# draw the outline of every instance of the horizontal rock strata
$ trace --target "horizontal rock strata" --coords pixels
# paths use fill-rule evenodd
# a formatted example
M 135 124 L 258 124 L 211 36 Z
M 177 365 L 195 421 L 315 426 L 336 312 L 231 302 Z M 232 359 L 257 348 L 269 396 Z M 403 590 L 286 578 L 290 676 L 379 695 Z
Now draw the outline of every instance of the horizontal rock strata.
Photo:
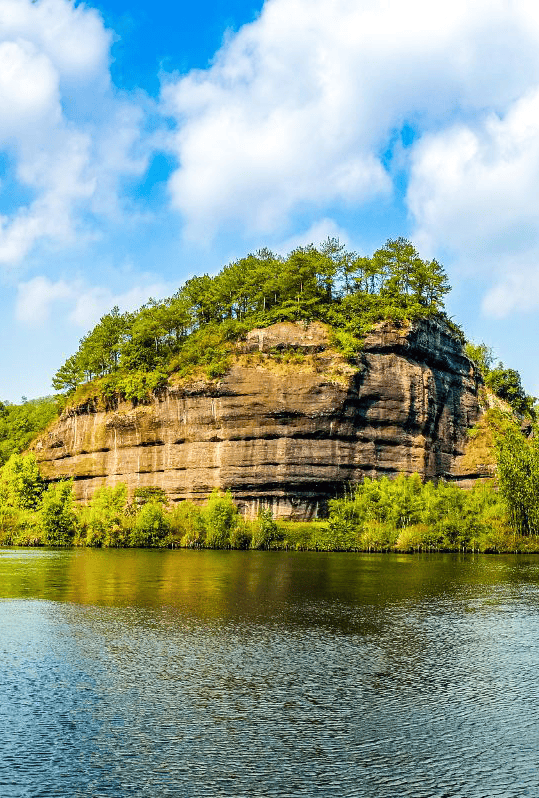
M 330 347 L 325 326 L 284 323 L 251 332 L 240 346 L 233 367 L 220 382 L 172 386 L 149 404 L 137 407 L 125 402 L 111 413 L 85 406 L 71 409 L 33 445 L 43 474 L 49 479 L 73 477 L 76 498 L 85 502 L 100 485 L 126 482 L 131 494 L 138 487 L 157 486 L 164 490 L 171 501 L 204 500 L 213 488 L 230 489 L 247 516 L 255 515 L 260 504 L 272 506 L 275 517 L 310 518 L 323 513 L 327 500 L 352 482 L 371 477 L 417 472 L 427 479 L 450 475 L 467 442 L 467 430 L 481 416 L 477 398 L 479 378 L 458 340 L 445 325 L 430 320 L 406 329 L 384 324 L 367 337 L 356 367 L 350 367 Z

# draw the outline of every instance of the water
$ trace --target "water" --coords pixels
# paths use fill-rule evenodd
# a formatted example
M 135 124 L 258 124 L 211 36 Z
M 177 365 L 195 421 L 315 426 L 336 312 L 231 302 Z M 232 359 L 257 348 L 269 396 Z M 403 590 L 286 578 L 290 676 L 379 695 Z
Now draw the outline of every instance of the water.
M 359 796 L 363 798 L 539 796 L 539 557 L 430 555 L 426 556 L 243 552 L 145 551 L 57 551 L 0 549 L 0 797 L 5 798 L 74 798 L 184 796 Z

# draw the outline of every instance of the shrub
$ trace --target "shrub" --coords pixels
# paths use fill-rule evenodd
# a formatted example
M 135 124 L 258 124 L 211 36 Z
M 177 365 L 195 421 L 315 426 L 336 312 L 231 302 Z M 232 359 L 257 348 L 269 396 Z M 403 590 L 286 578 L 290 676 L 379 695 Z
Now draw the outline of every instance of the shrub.
M 59 482 L 49 485 L 43 496 L 41 518 L 46 541 L 49 545 L 60 546 L 71 545 L 77 528 L 75 513 L 73 507 L 72 480 Z
M 214 489 L 209 498 L 207 504 L 203 511 L 203 515 L 207 531 L 205 545 L 209 548 L 226 548 L 230 546 L 230 535 L 239 520 L 238 510 L 233 501 L 230 490 L 224 494 Z
M 256 549 L 271 549 L 274 543 L 281 542 L 284 538 L 284 532 L 273 519 L 272 509 L 260 507 L 258 514 L 258 518 L 253 527 L 251 544 L 251 548 Z
M 80 510 L 81 525 L 85 533 L 84 542 L 87 546 L 107 546 L 116 547 L 122 545 L 125 541 L 125 532 L 124 528 L 127 499 L 127 487 L 123 482 L 114 487 L 103 486 L 95 492 L 88 506 Z
M 22 509 L 36 510 L 39 505 L 45 486 L 44 480 L 40 475 L 35 455 L 31 453 L 24 455 L 13 454 L 1 470 L 0 481 L 0 501 L 5 504 Z
M 169 516 L 171 527 L 171 531 L 175 538 L 180 538 L 180 545 L 191 548 L 198 548 L 204 545 L 206 534 L 206 529 L 201 508 L 190 501 L 183 501 L 176 505 Z
M 129 545 L 135 547 L 164 547 L 172 543 L 171 527 L 169 519 L 167 517 L 161 504 L 153 503 L 148 503 L 143 506 L 137 515 L 134 522 L 133 527 L 129 535 Z
M 232 528 L 230 534 L 230 547 L 234 549 L 238 549 L 242 550 L 250 548 L 253 537 L 252 524 L 239 517 L 238 517 L 235 524 Z

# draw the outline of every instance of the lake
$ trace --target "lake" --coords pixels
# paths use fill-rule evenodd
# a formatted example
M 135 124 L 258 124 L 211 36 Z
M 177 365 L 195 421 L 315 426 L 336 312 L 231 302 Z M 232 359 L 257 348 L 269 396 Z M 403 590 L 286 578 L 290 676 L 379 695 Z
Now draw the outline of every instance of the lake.
M 69 798 L 198 796 L 359 796 L 363 798 L 539 796 L 539 556 L 379 555 L 325 553 L 126 550 L 53 550 L 0 548 L 0 795 L 4 798 Z

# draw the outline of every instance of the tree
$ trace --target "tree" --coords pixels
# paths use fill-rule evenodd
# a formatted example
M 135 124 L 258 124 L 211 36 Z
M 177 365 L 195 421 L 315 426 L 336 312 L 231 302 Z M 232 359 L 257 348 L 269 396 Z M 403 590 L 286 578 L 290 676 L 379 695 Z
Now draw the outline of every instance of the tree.
M 43 495 L 41 514 L 43 527 L 47 544 L 57 546 L 65 546 L 71 544 L 76 531 L 76 518 L 73 506 L 72 479 L 51 484 Z
M 273 543 L 284 540 L 284 532 L 277 524 L 274 520 L 271 508 L 266 508 L 260 507 L 257 520 L 254 527 L 251 543 L 251 548 L 256 549 L 270 549 Z
M 513 369 L 506 369 L 500 361 L 497 367 L 489 371 L 486 377 L 486 383 L 491 390 L 500 398 L 508 403 L 514 411 L 522 415 L 528 415 L 532 414 L 533 405 L 534 399 L 526 394 L 523 388 L 519 372 Z
M 537 438 L 526 439 L 516 424 L 508 419 L 501 419 L 495 432 L 499 489 L 507 505 L 511 524 L 515 531 L 522 535 L 539 534 L 539 442 Z
M 335 343 L 346 353 L 356 352 L 362 335 L 383 318 L 398 322 L 443 314 L 443 299 L 450 288 L 443 267 L 435 260 L 423 261 L 411 241 L 401 237 L 387 242 L 370 257 L 346 251 L 338 239 L 329 238 L 318 248 L 312 245 L 297 247 L 284 258 L 264 249 L 228 264 L 214 277 L 207 274 L 192 277 L 170 298 L 160 301 L 150 300 L 134 314 L 121 314 L 116 306 L 82 339 L 77 353 L 71 356 L 55 375 L 54 386 L 59 390 L 73 391 L 84 379 L 103 378 L 99 388 L 103 396 L 121 395 L 136 401 L 147 394 L 141 374 L 159 372 L 158 386 L 174 371 L 185 377 L 201 365 L 211 379 L 221 377 L 229 367 L 232 343 L 250 328 L 286 321 L 309 321 L 315 319 L 332 325 Z
M 3 403 L 0 412 L 0 465 L 8 460 L 13 453 L 19 453 L 25 449 L 38 432 L 42 430 L 58 413 L 57 403 L 55 397 L 46 397 L 28 401 L 20 405 Z
M 486 378 L 490 372 L 494 361 L 493 350 L 484 343 L 475 344 L 472 342 L 467 342 L 465 345 L 465 353 L 478 367 L 484 378 Z
M 171 539 L 171 528 L 169 519 L 167 518 L 162 504 L 151 502 L 143 505 L 136 517 L 134 525 L 129 538 L 130 545 L 136 547 L 163 547 L 168 545 Z
M 95 546 L 118 546 L 124 542 L 123 523 L 127 500 L 127 488 L 125 483 L 120 483 L 114 487 L 103 486 L 95 491 L 88 506 L 82 512 L 83 522 L 86 532 L 86 545 Z
M 34 453 L 24 455 L 12 454 L 0 473 L 0 503 L 20 509 L 36 510 L 39 506 L 45 486 L 44 481 L 39 472 L 37 463 Z
M 84 371 L 80 363 L 80 358 L 78 353 L 69 357 L 56 373 L 52 381 L 52 385 L 56 390 L 72 392 L 83 382 L 84 376 Z
M 236 506 L 233 501 L 231 492 L 227 491 L 224 495 L 219 490 L 214 490 L 210 495 L 206 507 L 204 508 L 203 515 L 207 531 L 205 544 L 209 548 L 226 548 L 230 543 L 230 533 L 238 518 L 238 511 Z

